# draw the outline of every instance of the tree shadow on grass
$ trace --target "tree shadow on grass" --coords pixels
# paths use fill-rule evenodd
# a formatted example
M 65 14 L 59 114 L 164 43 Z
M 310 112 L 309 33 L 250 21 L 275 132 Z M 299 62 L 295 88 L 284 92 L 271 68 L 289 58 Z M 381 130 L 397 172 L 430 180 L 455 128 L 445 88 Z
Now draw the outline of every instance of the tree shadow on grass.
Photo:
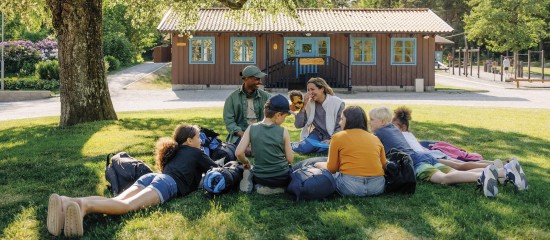
M 474 190 L 475 183 L 452 186 L 443 186 L 419 182 L 417 192 L 414 196 L 388 195 L 371 198 L 334 198 L 328 201 L 294 203 L 287 195 L 265 196 L 254 194 L 228 194 L 210 201 L 199 192 L 162 205 L 119 216 L 89 215 L 85 220 L 85 238 L 114 238 L 126 226 L 120 222 L 149 217 L 155 211 L 179 214 L 192 223 L 207 228 L 215 228 L 216 222 L 210 222 L 208 217 L 229 214 L 230 221 L 228 229 L 234 229 L 235 233 L 225 232 L 219 237 L 232 238 L 241 237 L 286 238 L 293 236 L 302 236 L 306 238 L 345 238 L 368 237 L 375 238 L 387 232 L 398 231 L 396 237 L 439 238 L 485 238 L 490 236 L 507 237 L 495 231 L 501 223 L 510 226 L 512 232 L 520 231 L 517 225 L 544 230 L 550 223 L 549 212 L 532 210 L 533 206 L 544 209 L 548 202 L 549 166 L 536 164 L 530 161 L 534 152 L 546 159 L 550 158 L 549 141 L 518 133 L 466 127 L 454 124 L 416 122 L 413 131 L 419 139 L 445 140 L 469 150 L 481 153 L 487 158 L 504 158 L 513 154 L 518 156 L 530 182 L 530 190 L 523 193 L 515 193 L 509 186 L 500 188 L 501 192 L 496 200 L 490 200 Z M 125 118 L 120 121 L 107 121 L 84 124 L 68 128 L 59 128 L 54 124 L 6 129 L 0 132 L 0 202 L 0 229 L 4 230 L 15 221 L 19 212 L 23 209 L 34 205 L 38 206 L 36 219 L 40 225 L 39 236 L 49 237 L 45 225 L 48 195 L 54 192 L 72 196 L 95 195 L 102 176 L 104 158 L 108 151 L 89 156 L 82 154 L 83 146 L 97 133 L 108 127 L 120 127 L 123 131 L 136 132 L 138 140 L 127 147 L 137 158 L 146 157 L 151 162 L 154 143 L 158 138 L 170 136 L 175 126 L 182 122 L 200 125 L 214 130 L 221 134 L 220 139 L 224 140 L 225 127 L 221 118 L 185 117 L 181 120 L 173 118 Z M 496 205 L 513 209 L 512 212 L 493 207 Z M 104 139 L 105 147 L 113 144 L 112 139 Z M 239 222 L 246 223 L 246 231 L 239 231 L 242 227 Z M 516 213 L 526 213 L 525 217 L 516 217 Z

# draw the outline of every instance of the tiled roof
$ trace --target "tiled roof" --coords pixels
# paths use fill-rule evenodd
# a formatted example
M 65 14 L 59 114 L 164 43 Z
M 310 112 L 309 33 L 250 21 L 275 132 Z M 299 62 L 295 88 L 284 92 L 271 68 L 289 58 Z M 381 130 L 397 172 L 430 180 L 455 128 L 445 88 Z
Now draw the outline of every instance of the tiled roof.
M 233 18 L 226 17 L 226 13 L 230 11 L 229 9 L 205 9 L 199 11 L 199 20 L 194 28 L 188 29 L 192 31 L 209 32 L 330 32 L 335 33 L 339 32 L 348 33 L 358 32 L 381 33 L 445 33 L 453 31 L 453 28 L 445 22 L 429 9 L 423 8 L 416 9 L 297 9 L 298 15 L 303 23 L 303 26 L 290 17 L 282 15 L 274 16 L 267 15 L 262 22 L 249 25 L 236 22 Z M 169 10 L 165 15 L 157 28 L 161 32 L 177 32 L 177 23 L 176 11 Z M 245 15 L 242 19 L 247 19 Z
M 436 35 L 435 38 L 435 43 L 438 44 L 454 44 L 454 42 L 438 35 Z

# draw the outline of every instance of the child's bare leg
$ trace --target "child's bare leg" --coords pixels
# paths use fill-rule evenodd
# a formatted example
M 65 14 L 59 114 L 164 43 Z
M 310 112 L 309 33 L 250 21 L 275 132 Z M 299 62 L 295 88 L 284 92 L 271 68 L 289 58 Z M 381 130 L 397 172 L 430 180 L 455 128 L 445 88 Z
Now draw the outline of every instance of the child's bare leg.
M 471 162 L 465 162 L 458 160 L 438 159 L 440 163 L 444 164 L 457 170 L 462 170 L 462 171 L 480 168 L 482 169 L 491 164 L 487 163 Z
M 109 198 L 103 199 L 81 198 L 81 211 L 83 216 L 89 213 L 101 213 L 113 215 L 119 215 L 124 214 L 130 211 L 136 210 L 148 207 L 152 205 L 160 204 L 160 197 L 156 191 L 151 188 L 146 188 L 128 198 L 124 199 Z
M 440 171 L 438 171 L 431 176 L 430 181 L 432 182 L 446 185 L 449 184 L 463 183 L 476 182 L 479 177 L 480 177 L 481 173 L 478 172 L 462 171 L 451 170 L 450 172 L 446 173 L 446 174 Z

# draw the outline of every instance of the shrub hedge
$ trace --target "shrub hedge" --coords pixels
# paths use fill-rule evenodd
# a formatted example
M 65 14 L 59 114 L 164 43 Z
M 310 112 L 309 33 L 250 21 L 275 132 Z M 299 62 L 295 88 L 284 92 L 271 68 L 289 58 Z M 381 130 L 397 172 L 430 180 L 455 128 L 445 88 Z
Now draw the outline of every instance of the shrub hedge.
M 109 71 L 111 71 L 119 69 L 121 65 L 121 63 L 117 58 L 113 56 L 108 55 L 104 57 L 105 61 L 107 61 L 109 65 Z
M 59 63 L 56 59 L 52 61 L 47 61 L 39 62 L 36 66 L 36 74 L 40 79 L 47 80 L 59 80 Z
M 54 90 L 59 88 L 59 81 L 57 80 L 44 80 L 32 78 L 6 78 L 5 81 L 5 89 L 8 90 Z

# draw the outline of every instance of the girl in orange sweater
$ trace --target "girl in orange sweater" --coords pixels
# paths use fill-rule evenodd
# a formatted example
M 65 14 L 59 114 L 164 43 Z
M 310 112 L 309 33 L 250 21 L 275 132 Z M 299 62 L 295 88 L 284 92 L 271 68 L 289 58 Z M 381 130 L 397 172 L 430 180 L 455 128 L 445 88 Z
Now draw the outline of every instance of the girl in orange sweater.
M 344 130 L 333 135 L 330 144 L 327 162 L 319 162 L 315 164 L 316 167 L 325 168 L 335 175 L 338 194 L 345 196 L 370 196 L 382 194 L 385 186 L 384 171 L 386 164 L 386 159 L 384 147 L 378 138 L 368 131 L 368 126 L 366 114 L 364 110 L 357 106 L 350 106 L 345 109 L 342 114 L 340 124 Z

